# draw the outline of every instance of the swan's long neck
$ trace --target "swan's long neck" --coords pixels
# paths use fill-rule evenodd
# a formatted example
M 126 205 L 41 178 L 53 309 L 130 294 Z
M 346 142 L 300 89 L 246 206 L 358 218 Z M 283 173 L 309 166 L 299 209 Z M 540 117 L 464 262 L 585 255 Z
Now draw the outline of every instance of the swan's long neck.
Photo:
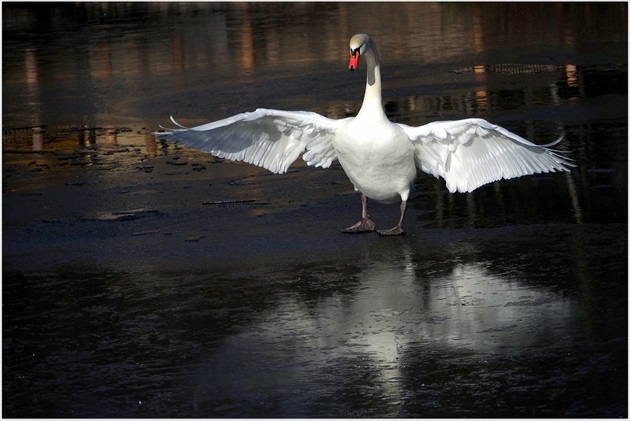
M 365 52 L 363 56 L 365 59 L 367 67 L 367 77 L 366 88 L 363 103 L 357 117 L 365 116 L 366 118 L 385 117 L 382 105 L 380 64 L 376 47 L 371 39 L 367 43 Z

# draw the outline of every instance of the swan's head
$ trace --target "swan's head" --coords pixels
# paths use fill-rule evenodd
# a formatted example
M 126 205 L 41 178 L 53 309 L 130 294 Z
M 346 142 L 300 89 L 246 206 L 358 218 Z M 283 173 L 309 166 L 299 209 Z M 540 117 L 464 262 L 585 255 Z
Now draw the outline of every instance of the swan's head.
M 366 34 L 355 34 L 351 39 L 349 44 L 350 50 L 350 55 L 349 70 L 354 70 L 358 67 L 358 63 L 360 56 L 364 54 L 366 50 L 367 45 L 370 41 L 370 37 Z

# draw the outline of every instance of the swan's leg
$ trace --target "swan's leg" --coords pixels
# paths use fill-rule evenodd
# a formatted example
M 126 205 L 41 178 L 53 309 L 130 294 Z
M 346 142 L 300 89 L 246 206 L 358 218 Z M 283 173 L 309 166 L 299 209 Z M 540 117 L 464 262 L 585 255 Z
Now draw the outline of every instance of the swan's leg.
M 407 205 L 407 201 L 404 199 L 401 203 L 400 210 L 401 214 L 400 219 L 397 225 L 391 229 L 385 230 L 380 230 L 376 232 L 382 236 L 392 236 L 405 235 L 405 232 L 403 228 L 403 223 Z
M 362 216 L 361 220 L 355 224 L 349 227 L 342 230 L 343 233 L 358 233 L 373 232 L 375 229 L 375 223 L 371 220 L 367 211 L 367 197 L 363 194 L 361 195 L 362 207 Z

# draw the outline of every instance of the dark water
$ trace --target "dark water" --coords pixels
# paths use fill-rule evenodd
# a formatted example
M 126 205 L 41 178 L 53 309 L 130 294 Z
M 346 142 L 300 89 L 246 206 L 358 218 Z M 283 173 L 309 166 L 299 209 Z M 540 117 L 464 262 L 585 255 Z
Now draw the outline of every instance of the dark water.
M 3 417 L 627 417 L 628 374 L 627 167 L 627 7 L 626 3 L 509 4 L 350 3 L 262 4 L 218 3 L 93 3 L 40 6 L 3 3 Z M 356 32 L 368 32 L 376 40 L 383 65 L 385 106 L 391 120 L 416 125 L 439 119 L 482 117 L 542 144 L 564 134 L 560 148 L 579 165 L 570 174 L 540 175 L 495 183 L 468 194 L 447 194 L 443 181 L 419 174 L 403 239 L 340 235 L 338 229 L 356 221 L 360 204 L 339 166 L 323 172 L 300 165 L 282 177 L 249 166 L 219 162 L 206 155 L 157 143 L 151 134 L 172 115 L 186 124 L 202 123 L 259 107 L 316 111 L 335 118 L 354 114 L 360 105 L 365 79 L 346 70 L 348 38 Z M 374 205 L 371 212 L 377 222 L 387 226 L 396 220 L 398 207 Z

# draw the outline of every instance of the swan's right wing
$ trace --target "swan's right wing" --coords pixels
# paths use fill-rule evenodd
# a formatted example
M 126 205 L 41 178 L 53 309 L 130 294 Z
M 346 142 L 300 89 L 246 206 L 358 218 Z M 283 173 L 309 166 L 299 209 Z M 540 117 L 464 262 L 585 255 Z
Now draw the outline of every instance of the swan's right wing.
M 192 128 L 185 128 L 174 121 L 173 122 L 182 128 L 169 131 L 156 133 L 156 136 L 196 149 L 210 153 L 215 156 L 236 161 L 242 161 L 265 168 L 275 173 L 285 173 L 293 162 L 304 152 L 303 159 L 309 165 L 328 168 L 337 157 L 332 142 L 335 132 L 344 120 L 330 119 L 313 112 L 297 111 L 284 111 L 265 109 L 257 109 L 256 111 L 243 113 L 221 120 Z

